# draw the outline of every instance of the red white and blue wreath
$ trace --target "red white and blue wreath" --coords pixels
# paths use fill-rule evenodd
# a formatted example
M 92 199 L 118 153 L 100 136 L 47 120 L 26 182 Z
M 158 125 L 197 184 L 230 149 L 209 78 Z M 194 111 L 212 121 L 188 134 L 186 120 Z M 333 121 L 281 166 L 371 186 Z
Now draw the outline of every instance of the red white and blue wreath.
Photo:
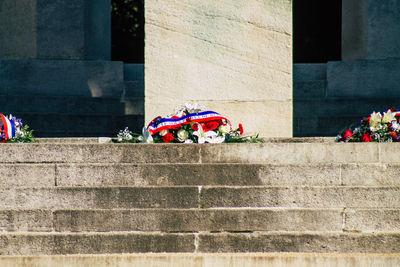
M 261 142 L 261 139 L 256 136 L 243 136 L 243 125 L 240 123 L 237 129 L 232 129 L 232 125 L 228 119 L 217 112 L 205 110 L 204 106 L 197 104 L 191 104 L 187 103 L 176 113 L 166 117 L 158 116 L 149 123 L 147 127 L 143 128 L 142 135 L 132 133 L 128 128 L 119 132 L 115 141 L 124 143 L 128 142 L 157 143 L 200 143 L 198 144 L 209 143 L 238 142 Z

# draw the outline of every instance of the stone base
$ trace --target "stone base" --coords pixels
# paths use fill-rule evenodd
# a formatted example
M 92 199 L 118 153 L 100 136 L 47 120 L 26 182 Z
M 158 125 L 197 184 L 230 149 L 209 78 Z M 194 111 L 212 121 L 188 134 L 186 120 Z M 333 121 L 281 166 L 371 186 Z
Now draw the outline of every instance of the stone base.
M 36 95 L 67 96 L 100 97 L 121 97 L 124 90 L 123 75 L 123 62 L 99 61 L 50 60 L 0 60 L 0 95 Z

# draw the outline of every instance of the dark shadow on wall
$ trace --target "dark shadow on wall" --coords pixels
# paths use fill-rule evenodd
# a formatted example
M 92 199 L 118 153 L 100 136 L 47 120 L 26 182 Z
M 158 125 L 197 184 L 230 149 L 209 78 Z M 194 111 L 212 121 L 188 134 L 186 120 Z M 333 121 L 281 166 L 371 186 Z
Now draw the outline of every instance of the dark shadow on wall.
M 294 0 L 293 3 L 293 59 L 294 63 L 319 63 L 331 61 L 341 60 L 341 32 L 342 10 L 342 0 Z
M 122 61 L 126 63 L 144 63 L 144 0 L 112 0 L 111 12 L 112 12 L 111 18 L 112 20 L 111 31 L 112 35 L 111 48 L 111 57 L 113 61 Z

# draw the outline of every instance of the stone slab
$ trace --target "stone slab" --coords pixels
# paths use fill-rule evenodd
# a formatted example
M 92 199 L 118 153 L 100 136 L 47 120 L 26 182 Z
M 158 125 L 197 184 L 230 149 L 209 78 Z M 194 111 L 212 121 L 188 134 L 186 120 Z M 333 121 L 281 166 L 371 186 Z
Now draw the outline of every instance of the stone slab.
M 308 82 L 317 80 L 322 81 L 326 81 L 327 65 L 326 63 L 296 63 L 294 64 L 293 65 L 293 80 L 295 83 L 300 82 Z
M 386 231 L 391 232 L 400 232 L 400 210 L 398 209 L 386 208 L 388 209 L 345 209 L 345 226 L 343 230 L 353 232 L 382 232 Z
M 55 185 L 56 181 L 56 169 L 54 164 L 0 164 L 0 189 L 28 186 L 33 187 L 50 187 Z
M 380 144 L 374 144 L 336 143 L 270 143 L 248 144 L 224 144 L 220 145 L 210 144 L 202 147 L 201 152 L 201 157 L 202 163 L 222 163 L 226 162 L 233 163 L 261 163 L 265 162 L 277 164 L 283 163 L 288 164 L 317 163 L 366 163 L 370 162 L 379 163 L 379 157 L 378 149 Z M 392 156 L 397 146 L 397 145 L 393 144 L 393 150 L 387 154 Z M 398 161 L 398 157 L 394 157 L 393 161 Z
M 99 61 L 56 60 L 0 60 L 0 94 L 5 95 L 36 95 L 95 97 L 121 97 L 123 90 L 123 62 Z
M 123 208 L 127 209 L 136 208 L 198 208 L 198 187 L 122 187 L 100 188 L 90 187 L 92 188 L 73 188 L 57 187 L 55 188 L 24 188 L 4 189 L 0 191 L 1 200 L 0 208 L 5 209 L 56 209 L 58 208 L 71 209 L 78 207 L 82 209 L 102 209 Z
M 339 187 L 337 186 L 327 187 L 310 186 L 298 187 L 214 187 L 204 186 L 201 191 L 200 202 L 201 207 L 205 208 L 230 207 L 280 207 L 323 208 L 343 208 L 347 207 L 384 208 L 396 208 L 400 207 L 400 188 L 392 186 L 388 187 Z
M 285 139 L 281 142 L 274 139 L 266 143 L 250 144 L 206 144 L 202 145 L 194 144 L 184 145 L 180 144 L 72 144 L 37 143 L 27 144 L 1 144 L 0 149 L 0 162 L 19 163 L 29 162 L 46 163 L 241 163 L 264 164 L 302 164 L 369 163 L 400 163 L 398 153 L 400 144 L 394 143 L 389 144 L 379 143 L 335 143 L 332 138 L 332 142 L 299 142 L 294 139 Z
M 222 113 L 236 124 L 241 121 L 246 124 L 249 132 L 257 133 L 261 136 L 292 137 L 292 25 L 291 0 L 267 1 L 260 2 L 253 0 L 240 3 L 234 3 L 230 1 L 214 1 L 208 0 L 199 2 L 185 1 L 146 1 L 146 34 L 145 99 L 146 107 L 145 120 L 149 121 L 159 115 L 166 116 L 186 102 L 199 102 L 216 111 Z M 260 114 L 264 114 L 263 120 L 259 119 Z
M 17 266 L 24 267 L 82 266 L 82 267 L 101 266 L 109 267 L 113 266 L 164 267 L 229 267 L 233 266 L 250 267 L 263 267 L 267 266 L 274 267 L 318 267 L 322 266 L 341 267 L 373 267 L 377 266 L 396 267 L 400 265 L 400 258 L 399 254 L 354 253 L 345 254 L 333 253 L 228 253 L 213 253 L 209 254 L 205 253 L 142 253 L 138 254 L 114 254 L 92 255 L 58 255 L 54 256 L 46 255 L 24 256 L 0 256 L 0 264 L 5 267 Z
M 149 145 L 135 144 L 54 144 L 49 143 L 45 144 L 36 143 L 28 144 L 9 144 L 0 145 L 0 162 L 19 163 L 29 162 L 30 163 L 69 163 L 157 163 L 200 163 L 200 146 L 196 145 L 183 145 L 153 144 Z
M 5 0 L 1 2 L 0 11 L 0 59 L 68 59 L 81 60 L 85 59 L 94 60 L 110 60 L 111 36 L 111 21 L 110 0 L 101 1 L 91 0 L 71 0 L 66 2 L 59 0 L 52 1 L 44 0 Z
M 0 231 L 5 232 L 49 232 L 54 231 L 54 225 L 53 212 L 49 210 L 0 210 Z
M 5 255 L 35 255 L 39 254 L 50 255 L 81 254 L 95 254 L 118 253 L 163 252 L 194 252 L 194 234 L 176 234 L 142 233 L 88 233 L 76 234 L 34 233 L 30 234 L 22 233 L 14 233 L 12 234 L 0 234 L 1 245 L 0 250 L 0 254 Z
M 206 253 L 225 253 L 258 252 L 298 252 L 321 253 L 399 253 L 400 249 L 398 245 L 400 241 L 400 233 L 362 234 L 340 233 L 259 233 L 247 234 L 249 233 L 238 234 L 222 233 L 220 234 L 199 234 L 199 252 Z
M 327 97 L 358 98 L 396 98 L 400 97 L 398 86 L 400 79 L 400 59 L 388 59 L 386 60 L 370 60 L 362 61 L 340 62 L 328 62 L 327 76 L 328 80 L 327 93 Z
M 341 180 L 343 185 L 354 185 L 377 186 L 398 186 L 400 183 L 399 175 L 400 169 L 400 165 L 396 164 L 382 164 L 379 163 L 375 164 L 343 164 L 341 167 Z
M 329 164 L 303 165 L 274 165 L 252 164 L 151 164 L 58 164 L 54 167 L 57 171 L 56 180 L 58 186 L 142 186 L 157 185 L 161 186 L 182 185 L 340 185 L 340 165 Z M 361 185 L 362 181 L 357 180 Z
M 37 53 L 37 44 L 36 25 L 35 21 L 36 1 L 30 0 L 4 0 L 0 2 L 0 59 L 9 58 L 34 58 Z
M 400 23 L 400 2 L 396 0 L 386 0 L 382 1 L 378 4 L 373 0 L 366 0 L 367 10 L 367 20 L 366 25 L 367 29 L 366 38 L 366 59 L 373 59 L 396 58 L 400 57 L 400 37 L 398 33 L 398 26 Z
M 268 209 L 264 209 L 250 210 L 252 209 L 190 210 L 163 209 L 165 210 L 61 210 L 54 213 L 54 223 L 55 231 L 66 232 L 83 232 L 140 231 L 185 232 L 197 232 L 202 231 L 215 232 L 272 231 L 341 231 L 343 218 L 341 210 L 279 209 L 280 210 Z

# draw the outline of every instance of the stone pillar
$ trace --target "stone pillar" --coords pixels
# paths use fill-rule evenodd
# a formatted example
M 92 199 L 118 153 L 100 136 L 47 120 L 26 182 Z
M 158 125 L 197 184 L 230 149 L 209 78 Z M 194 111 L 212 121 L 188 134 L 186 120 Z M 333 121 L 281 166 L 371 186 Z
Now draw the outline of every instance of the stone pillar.
M 145 8 L 146 27 L 145 66 L 145 121 L 149 121 L 158 115 L 170 114 L 186 102 L 197 102 L 205 105 L 208 109 L 218 112 L 231 119 L 234 126 L 241 122 L 249 133 L 257 133 L 265 137 L 292 137 L 292 0 L 248 0 L 244 1 L 214 0 L 191 1 L 187 0 L 147 0 Z
M 86 59 L 99 60 L 110 60 L 111 32 L 111 23 L 110 0 L 67 0 L 2 0 L 0 3 L 0 59 L 67 59 L 82 60 Z
M 110 62 L 111 46 L 111 0 L 0 0 L 0 95 L 45 95 L 91 97 L 120 97 L 124 91 L 123 84 L 123 62 Z
M 400 57 L 400 33 L 399 29 L 400 21 L 400 1 L 396 0 L 345 0 L 342 4 L 343 11 L 342 26 L 342 59 L 346 61 L 353 60 L 362 60 L 377 59 L 396 58 Z

